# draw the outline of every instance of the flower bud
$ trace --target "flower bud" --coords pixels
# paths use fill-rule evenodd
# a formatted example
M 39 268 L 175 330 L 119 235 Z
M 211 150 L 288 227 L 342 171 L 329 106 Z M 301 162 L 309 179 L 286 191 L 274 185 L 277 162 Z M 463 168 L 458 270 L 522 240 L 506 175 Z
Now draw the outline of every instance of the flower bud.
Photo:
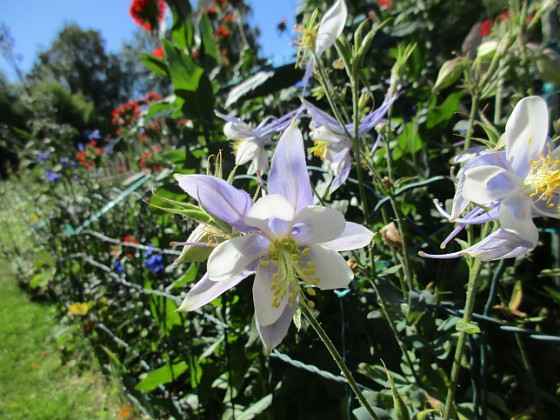
M 491 40 L 483 43 L 478 47 L 477 52 L 477 58 L 478 58 L 484 61 L 492 59 L 498 48 L 498 42 L 495 40 Z
M 190 245 L 185 245 L 179 257 L 174 261 L 173 265 L 176 266 L 185 263 L 203 261 L 207 259 L 214 248 L 210 246 Z M 189 236 L 186 242 L 189 243 L 204 242 L 208 242 L 210 236 L 208 231 L 209 227 L 203 224 L 199 224 Z
M 457 57 L 457 58 L 447 61 L 443 64 L 438 74 L 438 76 L 434 86 L 432 90 L 434 92 L 438 92 L 442 90 L 456 82 L 462 74 L 464 57 Z

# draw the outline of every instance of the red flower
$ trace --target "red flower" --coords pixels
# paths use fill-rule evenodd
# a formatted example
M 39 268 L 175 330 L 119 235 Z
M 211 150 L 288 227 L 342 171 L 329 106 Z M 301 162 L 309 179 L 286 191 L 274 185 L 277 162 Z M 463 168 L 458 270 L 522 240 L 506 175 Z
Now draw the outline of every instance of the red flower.
M 227 13 L 225 17 L 223 19 L 222 23 L 224 24 L 233 23 L 235 19 L 233 13 L 229 12 L 231 13 Z
M 490 32 L 493 25 L 493 22 L 489 19 L 487 19 L 482 22 L 480 32 L 481 36 L 484 37 L 488 36 Z
M 148 31 L 152 31 L 158 27 L 164 16 L 165 4 L 164 0 L 133 0 L 129 12 L 134 22 Z
M 155 57 L 159 59 L 163 59 L 164 57 L 164 51 L 162 46 L 160 46 L 155 49 L 154 49 L 152 53 Z
M 228 29 L 223 26 L 218 27 L 218 28 L 216 32 L 219 36 L 223 38 L 228 38 L 230 35 L 230 31 L 229 33 Z
M 157 101 L 162 99 L 162 96 L 154 92 L 148 92 L 146 95 L 144 100 L 148 103 L 152 101 Z
M 392 1 L 390 0 L 379 0 L 378 3 L 379 8 L 383 10 L 385 10 L 390 9 L 392 5 Z
M 215 20 L 216 19 L 218 15 L 215 7 L 214 6 L 210 6 L 205 9 L 205 12 L 207 15 L 211 20 Z

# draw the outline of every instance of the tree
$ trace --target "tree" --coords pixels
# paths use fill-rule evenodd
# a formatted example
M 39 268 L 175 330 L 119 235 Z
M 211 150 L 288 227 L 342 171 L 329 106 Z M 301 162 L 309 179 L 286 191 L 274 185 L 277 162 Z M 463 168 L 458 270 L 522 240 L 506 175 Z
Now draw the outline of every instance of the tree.
M 73 94 L 81 94 L 95 104 L 97 112 L 104 116 L 108 116 L 112 108 L 128 99 L 132 93 L 129 89 L 128 74 L 124 71 L 118 56 L 106 53 L 103 39 L 98 31 L 90 30 L 85 31 L 76 25 L 72 24 L 62 29 L 57 38 L 49 49 L 40 53 L 29 77 L 32 82 L 45 81 L 58 81 Z

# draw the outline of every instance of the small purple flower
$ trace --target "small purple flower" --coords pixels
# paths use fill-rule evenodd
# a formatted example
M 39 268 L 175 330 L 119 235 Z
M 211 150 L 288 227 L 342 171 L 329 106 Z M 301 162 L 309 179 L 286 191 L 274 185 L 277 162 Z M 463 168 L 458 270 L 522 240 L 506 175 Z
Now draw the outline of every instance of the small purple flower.
M 43 152 L 39 152 L 39 153 L 36 158 L 36 161 L 39 163 L 45 163 L 49 157 L 51 153 L 49 150 L 47 150 Z

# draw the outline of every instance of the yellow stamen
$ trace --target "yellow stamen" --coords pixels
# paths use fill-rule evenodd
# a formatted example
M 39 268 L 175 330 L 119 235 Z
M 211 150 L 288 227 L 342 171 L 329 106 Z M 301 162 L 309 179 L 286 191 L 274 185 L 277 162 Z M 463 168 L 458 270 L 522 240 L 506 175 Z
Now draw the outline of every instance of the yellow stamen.
M 560 214 L 560 204 L 558 199 L 560 192 L 560 158 L 557 156 L 553 158 L 550 145 L 547 155 L 541 152 L 538 155 L 538 159 L 530 161 L 531 169 L 525 181 L 525 182 L 533 191 L 530 196 L 544 202 L 549 209 L 555 209 Z

